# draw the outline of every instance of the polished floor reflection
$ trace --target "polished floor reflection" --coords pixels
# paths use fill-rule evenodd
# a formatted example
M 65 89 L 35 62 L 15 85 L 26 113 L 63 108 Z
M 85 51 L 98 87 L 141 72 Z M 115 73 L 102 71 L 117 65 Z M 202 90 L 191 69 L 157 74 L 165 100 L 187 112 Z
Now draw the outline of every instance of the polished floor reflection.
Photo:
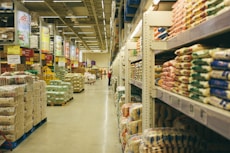
M 65 106 L 59 107 L 47 107 L 47 114 L 48 118 L 46 123 L 38 129 L 18 146 L 18 147 L 11 152 L 16 153 L 121 153 L 121 147 L 119 142 L 117 121 L 116 117 L 112 91 L 107 85 L 107 79 L 102 80 L 98 80 L 94 85 L 85 85 L 85 91 L 81 93 L 74 94 L 74 100 L 73 100 Z M 7 153 L 12 151 L 6 151 Z

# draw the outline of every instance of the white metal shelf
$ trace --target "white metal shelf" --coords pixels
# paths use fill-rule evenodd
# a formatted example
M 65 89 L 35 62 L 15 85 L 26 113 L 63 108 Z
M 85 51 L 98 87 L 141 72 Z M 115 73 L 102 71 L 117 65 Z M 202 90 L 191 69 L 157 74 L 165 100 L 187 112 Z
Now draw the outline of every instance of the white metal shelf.
M 192 43 L 209 38 L 222 34 L 226 32 L 230 32 L 230 21 L 229 23 L 230 15 L 230 10 L 227 11 L 212 18 L 198 25 L 193 28 L 187 30 L 179 34 L 175 37 L 171 39 L 168 40 L 167 43 L 168 50 L 170 50 L 178 48 L 190 43 Z
M 134 57 L 129 57 L 130 64 L 131 63 L 133 63 L 138 62 L 142 60 L 142 56 L 132 56 Z
M 230 112 L 221 109 L 210 105 L 198 102 L 186 97 L 170 92 L 159 87 L 156 87 L 156 98 L 160 99 L 161 100 L 167 104 L 181 112 L 197 121 L 225 137 L 230 140 Z
M 130 84 L 131 84 L 141 89 L 142 89 L 142 82 L 141 81 L 133 80 L 135 79 L 130 79 Z

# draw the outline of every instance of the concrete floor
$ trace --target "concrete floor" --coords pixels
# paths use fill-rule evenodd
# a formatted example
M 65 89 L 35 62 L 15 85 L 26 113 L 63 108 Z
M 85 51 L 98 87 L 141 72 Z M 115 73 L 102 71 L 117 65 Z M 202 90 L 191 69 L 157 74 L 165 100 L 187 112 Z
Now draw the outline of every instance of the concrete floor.
M 11 153 L 121 153 L 121 146 L 119 142 L 118 133 L 117 118 L 115 114 L 115 109 L 113 99 L 113 94 L 111 90 L 107 85 L 107 79 L 104 78 L 103 80 L 97 80 L 94 85 L 85 85 L 85 91 L 81 93 L 74 94 L 74 99 L 66 105 L 61 107 L 47 107 L 47 122 L 39 128 L 33 133 L 16 148 Z M 6 151 L 7 153 L 12 151 Z

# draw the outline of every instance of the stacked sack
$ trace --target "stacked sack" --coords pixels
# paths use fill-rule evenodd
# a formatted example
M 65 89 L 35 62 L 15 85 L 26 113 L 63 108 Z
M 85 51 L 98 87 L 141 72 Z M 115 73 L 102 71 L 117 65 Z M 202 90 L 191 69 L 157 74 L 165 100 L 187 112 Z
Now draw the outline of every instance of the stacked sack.
M 176 70 L 175 63 L 176 65 L 176 61 L 175 60 L 172 60 L 168 61 L 164 63 L 163 64 L 162 74 L 161 76 L 160 83 L 161 81 L 160 86 L 163 88 L 170 91 L 173 91 L 175 86 L 176 74 L 175 75 Z
M 47 100 L 47 104 L 51 105 L 55 104 L 53 105 L 57 104 L 57 105 L 66 103 L 68 101 L 73 97 L 73 88 L 71 83 L 62 81 L 60 80 L 52 80 L 51 82 L 50 80 L 50 85 L 47 85 L 46 88 Z
M 177 55 L 175 59 L 176 61 L 175 67 L 176 67 L 175 73 L 176 75 L 176 80 L 175 85 L 174 92 L 184 96 L 188 96 L 189 94 L 188 87 L 191 79 L 190 76 L 191 72 L 191 68 L 192 54 L 191 56 L 194 47 L 193 46 L 191 47 L 186 47 L 176 50 L 175 53 Z
M 187 15 L 188 5 L 187 6 L 188 0 L 177 0 L 172 7 L 172 21 L 173 23 L 170 29 L 170 34 L 169 32 L 170 37 L 173 37 L 187 29 L 186 20 L 185 20 Z
M 33 95 L 32 93 L 33 97 L 33 125 L 35 126 L 39 123 L 44 119 L 46 118 L 46 111 L 47 101 L 46 92 L 45 88 L 46 90 L 46 85 L 45 81 L 41 80 L 37 81 L 36 80 L 33 84 Z
M 33 126 L 33 84 L 26 83 L 28 84 L 25 85 L 24 100 L 24 122 L 25 120 L 24 125 L 24 132 L 26 133 L 30 131 L 28 130 L 31 130 Z
M 24 86 L 20 85 L 9 85 L 11 86 L 5 85 L 7 86 L 1 86 L 0 89 L 0 131 L 4 134 L 5 134 L 7 139 L 12 142 L 20 138 L 24 133 Z
M 143 144 L 142 142 L 139 149 L 141 153 L 158 153 L 160 152 L 169 153 L 173 152 L 178 153 L 196 153 L 201 152 L 202 146 L 201 139 L 194 133 L 193 132 L 181 129 L 166 127 L 168 128 L 160 128 L 148 129 L 144 130 L 143 135 Z
M 154 66 L 155 78 L 155 84 L 159 85 L 159 86 L 161 85 L 159 84 L 163 82 L 160 82 L 160 80 L 162 72 L 162 66 L 160 65 L 156 65 Z
M 73 88 L 73 92 L 80 92 L 84 90 L 84 86 L 85 82 L 84 77 L 81 73 L 69 73 L 65 75 L 64 81 L 66 82 L 70 82 L 72 84 Z
M 199 45 L 201 44 L 195 44 L 196 47 L 193 51 L 192 55 L 193 59 L 192 64 L 193 64 L 191 70 L 192 68 L 192 74 L 191 72 L 192 79 L 191 84 L 189 87 L 190 94 L 189 97 L 193 99 L 201 102 L 206 103 L 208 102 L 208 98 L 210 95 L 210 89 L 208 81 L 209 81 L 210 77 L 210 73 L 212 70 L 210 64 L 212 61 L 211 54 L 209 53 L 213 52 L 213 49 L 211 49 L 205 46 Z
M 211 62 L 211 65 L 213 70 L 210 75 L 211 75 L 211 79 L 209 80 L 209 84 L 211 88 L 211 90 L 210 91 L 212 96 L 210 98 L 209 103 L 220 108 L 227 109 L 225 110 L 230 110 L 230 61 L 229 63 L 230 57 L 230 49 L 218 48 L 212 53 L 213 62 Z
M 153 28 L 154 36 L 154 40 L 166 40 L 168 38 L 169 34 L 168 33 L 168 29 L 164 27 L 155 27 Z
M 209 1 L 203 0 L 177 0 L 177 2 L 173 5 L 172 9 L 172 19 L 173 25 L 170 29 L 170 36 L 172 37 L 176 36 L 179 33 L 185 31 L 183 30 L 189 29 L 207 20 L 212 17 L 224 12 L 229 9 L 230 4 L 230 0 L 207 0 Z
M 122 106 L 122 111 L 119 128 L 120 130 L 120 138 L 122 145 L 122 146 L 124 150 L 128 141 L 131 136 L 137 134 L 142 133 L 142 104 L 140 103 L 127 103 Z M 127 148 L 126 150 L 128 150 Z
M 61 67 L 57 66 L 55 68 L 56 77 L 61 80 L 64 80 L 65 75 L 68 73 L 67 69 L 65 67 Z

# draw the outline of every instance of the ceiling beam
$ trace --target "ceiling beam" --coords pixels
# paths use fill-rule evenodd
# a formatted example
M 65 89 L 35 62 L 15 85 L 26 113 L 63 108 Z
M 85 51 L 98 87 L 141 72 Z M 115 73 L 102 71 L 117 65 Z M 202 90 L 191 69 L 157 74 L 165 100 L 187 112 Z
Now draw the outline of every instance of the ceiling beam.
M 57 14 L 57 10 L 56 12 L 53 7 L 52 7 L 48 1 L 50 0 L 45 0 L 44 2 L 47 7 L 57 16 L 59 16 L 60 21 L 62 21 L 64 25 L 66 25 L 73 33 L 74 31 L 74 33 L 79 39 L 80 40 L 82 41 L 82 43 L 86 49 L 90 49 L 88 45 L 83 41 L 83 38 L 82 40 L 81 38 L 77 33 L 71 26 L 72 25 L 70 25 L 64 21 L 64 20 L 60 14 L 58 12 Z

